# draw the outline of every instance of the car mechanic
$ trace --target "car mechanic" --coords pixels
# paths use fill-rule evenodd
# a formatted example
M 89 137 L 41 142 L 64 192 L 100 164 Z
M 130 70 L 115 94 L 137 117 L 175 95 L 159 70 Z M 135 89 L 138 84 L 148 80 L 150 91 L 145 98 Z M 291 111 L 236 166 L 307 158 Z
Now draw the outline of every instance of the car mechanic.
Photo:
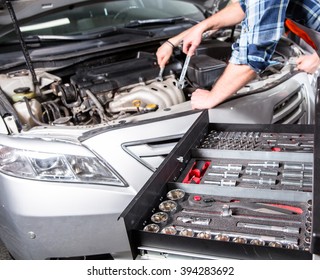
M 215 107 L 244 86 L 269 67 L 277 63 L 271 59 L 277 44 L 284 32 L 285 28 L 285 21 L 287 18 L 306 27 L 309 33 L 317 34 L 320 30 L 320 1 L 316 0 L 283 0 L 279 1 L 275 0 L 262 1 L 254 0 L 234 0 L 223 9 L 183 32 L 171 38 L 159 47 L 156 54 L 159 66 L 162 70 L 173 52 L 173 48 L 183 42 L 183 51 L 187 56 L 191 57 L 201 42 L 203 33 L 209 30 L 215 32 L 222 28 L 235 25 L 241 23 L 242 27 L 240 38 L 232 46 L 233 51 L 229 63 L 221 77 L 214 85 L 210 91 L 202 89 L 198 89 L 194 91 L 191 97 L 191 103 L 192 109 L 207 109 Z M 320 64 L 320 50 L 301 56 L 296 60 L 296 66 L 297 70 L 313 73 L 317 70 Z

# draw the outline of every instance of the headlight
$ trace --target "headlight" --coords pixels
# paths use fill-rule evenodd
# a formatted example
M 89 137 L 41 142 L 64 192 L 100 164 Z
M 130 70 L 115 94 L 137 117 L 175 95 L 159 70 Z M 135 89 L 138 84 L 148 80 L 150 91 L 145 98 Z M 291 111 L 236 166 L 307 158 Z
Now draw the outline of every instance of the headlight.
M 110 185 L 124 186 L 123 181 L 111 169 L 92 154 L 87 149 L 83 148 L 83 155 L 65 154 L 42 152 L 38 152 L 14 148 L 2 145 L 0 145 L 0 171 L 6 174 L 17 177 L 49 181 L 57 181 L 62 182 L 107 184 Z

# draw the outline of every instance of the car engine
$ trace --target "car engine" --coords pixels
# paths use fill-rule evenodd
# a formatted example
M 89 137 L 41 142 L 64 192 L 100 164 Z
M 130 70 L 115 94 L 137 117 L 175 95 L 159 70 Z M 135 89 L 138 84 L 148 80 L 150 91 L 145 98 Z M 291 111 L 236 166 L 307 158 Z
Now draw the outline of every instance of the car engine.
M 143 114 L 170 107 L 186 101 L 188 97 L 187 89 L 180 89 L 177 85 L 184 58 L 180 52 L 181 59 L 172 58 L 159 78 L 159 70 L 154 53 L 146 52 L 138 52 L 135 57 L 115 62 L 83 67 L 77 67 L 72 75 L 64 77 L 36 69 L 36 75 L 40 84 L 38 92 L 33 86 L 31 74 L 26 70 L 21 70 L 0 75 L 1 89 L 11 102 L 22 124 L 26 129 L 34 126 L 53 125 L 91 125 L 100 124 L 127 117 L 134 114 Z M 227 63 L 200 53 L 190 61 L 187 76 L 191 78 L 185 84 L 204 87 L 212 83 L 222 72 Z
M 73 65 L 69 70 L 50 71 L 37 68 L 35 72 L 39 83 L 39 90 L 33 86 L 32 76 L 28 70 L 19 70 L 5 74 L 0 74 L 1 94 L 5 95 L 14 108 L 23 129 L 29 129 L 35 126 L 60 125 L 69 126 L 106 124 L 111 121 L 118 120 L 134 115 L 143 114 L 165 109 L 184 102 L 189 98 L 191 92 L 198 87 L 209 89 L 215 82 L 224 70 L 231 52 L 231 44 L 217 39 L 213 39 L 204 42 L 199 46 L 195 55 L 191 59 L 188 67 L 184 89 L 178 88 L 178 82 L 185 58 L 181 50 L 176 51 L 165 68 L 162 76 L 159 77 L 159 69 L 154 52 L 141 51 L 132 56 L 114 59 L 112 61 L 102 58 L 89 63 Z M 293 52 L 278 56 L 283 63 Z M 291 49 L 285 41 L 281 48 L 287 52 Z

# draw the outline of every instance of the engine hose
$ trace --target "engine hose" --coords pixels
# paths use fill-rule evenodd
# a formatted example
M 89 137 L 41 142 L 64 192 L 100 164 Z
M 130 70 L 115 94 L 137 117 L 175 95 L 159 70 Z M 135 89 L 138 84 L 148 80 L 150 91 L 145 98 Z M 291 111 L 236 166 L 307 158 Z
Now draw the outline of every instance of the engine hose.
M 43 126 L 47 126 L 47 124 L 45 123 L 43 123 L 40 121 L 33 115 L 31 107 L 27 98 L 25 96 L 23 99 L 26 104 L 27 110 L 32 120 L 38 125 Z

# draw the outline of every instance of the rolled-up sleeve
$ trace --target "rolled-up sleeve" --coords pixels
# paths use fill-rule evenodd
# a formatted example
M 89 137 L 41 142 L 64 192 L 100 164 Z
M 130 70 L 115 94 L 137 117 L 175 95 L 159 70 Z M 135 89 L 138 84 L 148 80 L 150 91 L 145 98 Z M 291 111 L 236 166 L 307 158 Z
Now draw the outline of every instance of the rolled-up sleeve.
M 289 0 L 282 0 L 278 1 L 274 0 L 261 1 L 255 0 L 247 0 L 239 2 L 244 11 L 246 16 L 241 25 L 242 28 L 240 38 L 233 44 L 232 49 L 233 49 L 231 59 L 230 57 L 230 62 L 234 64 L 244 64 L 249 65 L 252 69 L 258 73 L 262 72 L 268 67 L 277 63 L 277 62 L 271 60 L 273 54 L 275 50 L 276 46 L 282 35 L 284 27 L 284 23 L 287 7 Z

